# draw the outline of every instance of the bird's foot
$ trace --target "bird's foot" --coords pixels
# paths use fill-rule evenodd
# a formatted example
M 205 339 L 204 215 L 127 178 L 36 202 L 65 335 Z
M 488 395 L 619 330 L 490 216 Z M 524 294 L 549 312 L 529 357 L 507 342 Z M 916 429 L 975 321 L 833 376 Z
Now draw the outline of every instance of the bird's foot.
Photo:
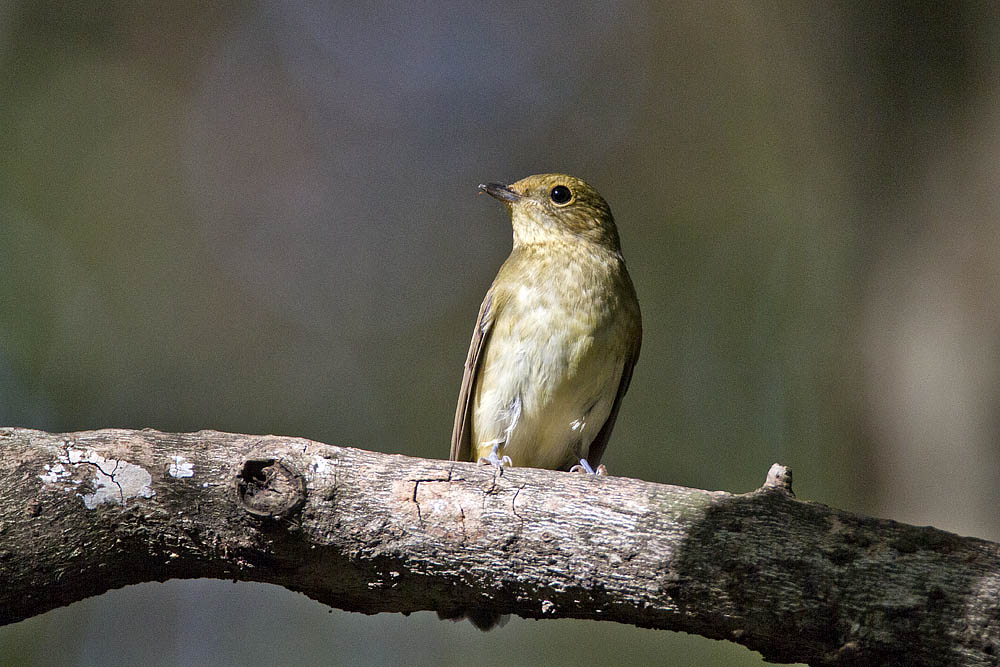
M 505 466 L 513 466 L 512 459 L 508 456 L 499 457 L 498 452 L 500 444 L 499 442 L 492 442 L 492 449 L 488 456 L 479 458 L 477 462 L 480 465 L 491 465 L 498 469 L 501 469 Z
M 609 475 L 605 466 L 606 465 L 600 464 L 595 470 L 585 458 L 581 458 L 579 464 L 570 468 L 570 472 L 577 473 L 583 473 L 592 475 L 605 476 Z
M 478 464 L 483 465 L 491 465 L 495 467 L 500 468 L 507 466 L 512 466 L 512 459 L 508 456 L 504 456 L 500 458 L 497 457 L 496 453 L 492 452 L 486 457 L 480 457 L 478 460 Z

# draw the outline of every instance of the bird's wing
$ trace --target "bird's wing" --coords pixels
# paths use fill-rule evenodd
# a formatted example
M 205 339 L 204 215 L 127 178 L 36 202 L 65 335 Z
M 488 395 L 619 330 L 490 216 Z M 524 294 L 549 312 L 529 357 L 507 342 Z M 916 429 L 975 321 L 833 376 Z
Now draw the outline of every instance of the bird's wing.
M 472 404 L 475 386 L 483 351 L 489 337 L 494 319 L 493 305 L 494 289 L 492 286 L 484 298 L 479 312 L 465 365 L 463 378 L 457 408 L 451 443 L 450 460 L 457 461 L 471 461 L 471 434 Z
M 587 453 L 587 459 L 590 464 L 595 467 L 599 464 L 615 424 L 622 400 L 629 387 L 634 367 L 639 355 L 641 344 L 641 327 L 634 345 L 627 354 L 616 396 L 607 419 L 595 438 L 591 443 Z

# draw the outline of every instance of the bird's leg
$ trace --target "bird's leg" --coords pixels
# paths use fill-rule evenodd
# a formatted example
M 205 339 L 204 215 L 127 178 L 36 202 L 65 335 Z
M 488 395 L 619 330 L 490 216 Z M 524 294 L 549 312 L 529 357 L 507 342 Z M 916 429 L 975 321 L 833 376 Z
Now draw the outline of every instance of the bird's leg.
M 591 475 L 607 476 L 607 468 L 602 464 L 598 466 L 596 471 L 586 459 L 586 452 L 589 446 L 585 449 L 582 442 L 578 442 L 574 449 L 576 456 L 579 456 L 579 464 L 572 466 L 568 471 L 575 473 L 585 473 Z M 589 415 L 590 409 L 588 409 L 584 419 L 579 419 L 571 423 L 572 430 L 582 430 L 585 422 L 586 416 Z
M 491 445 L 492 449 L 489 455 L 478 459 L 478 463 L 482 465 L 488 464 L 501 469 L 504 465 L 513 466 L 512 459 L 508 456 L 499 457 L 499 448 L 506 445 L 509 441 L 512 433 L 519 419 L 521 412 L 521 400 L 519 396 L 514 398 L 509 409 L 506 410 L 504 416 L 508 422 L 501 437 L 494 440 L 482 443 L 482 445 Z
M 575 465 L 570 468 L 569 472 L 606 476 L 607 472 L 606 467 L 602 464 L 597 467 L 596 471 L 587 460 L 585 450 L 582 442 L 578 442 L 574 448 L 575 455 L 580 457 L 579 464 Z M 573 431 L 583 431 L 590 413 L 593 408 L 593 403 L 585 412 L 584 416 L 571 422 L 570 426 Z
M 590 465 L 586 458 L 581 458 L 579 464 L 570 468 L 570 472 L 579 473 L 583 473 L 601 476 L 607 476 L 608 474 L 606 467 L 602 464 L 599 465 L 596 470 Z

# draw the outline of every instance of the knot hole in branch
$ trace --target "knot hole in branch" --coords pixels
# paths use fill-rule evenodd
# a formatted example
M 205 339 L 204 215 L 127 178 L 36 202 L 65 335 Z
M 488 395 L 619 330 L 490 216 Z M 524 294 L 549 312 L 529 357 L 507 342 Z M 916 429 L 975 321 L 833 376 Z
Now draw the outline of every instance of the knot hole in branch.
M 306 492 L 305 478 L 289 464 L 272 458 L 252 458 L 244 461 L 236 477 L 236 490 L 239 504 L 249 513 L 256 516 L 272 518 L 287 518 L 300 509 L 305 502 Z

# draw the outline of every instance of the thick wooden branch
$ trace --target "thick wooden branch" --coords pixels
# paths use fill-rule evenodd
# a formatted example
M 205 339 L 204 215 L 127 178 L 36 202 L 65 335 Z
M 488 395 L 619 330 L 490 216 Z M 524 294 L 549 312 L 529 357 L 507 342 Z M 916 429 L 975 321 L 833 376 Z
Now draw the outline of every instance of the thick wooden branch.
M 176 578 L 212 577 L 277 583 L 336 607 L 368 613 L 483 608 L 534 618 L 584 617 L 682 631 L 739 642 L 773 660 L 826 664 L 995 665 L 1000 643 L 1000 545 L 939 531 L 854 515 L 792 498 L 785 469 L 775 468 L 764 488 L 742 496 L 630 480 L 511 467 L 498 476 L 490 467 L 388 455 L 291 438 L 204 432 L 186 434 L 117 430 L 61 434 L 0 428 L 0 623 L 9 623 L 127 584 Z

